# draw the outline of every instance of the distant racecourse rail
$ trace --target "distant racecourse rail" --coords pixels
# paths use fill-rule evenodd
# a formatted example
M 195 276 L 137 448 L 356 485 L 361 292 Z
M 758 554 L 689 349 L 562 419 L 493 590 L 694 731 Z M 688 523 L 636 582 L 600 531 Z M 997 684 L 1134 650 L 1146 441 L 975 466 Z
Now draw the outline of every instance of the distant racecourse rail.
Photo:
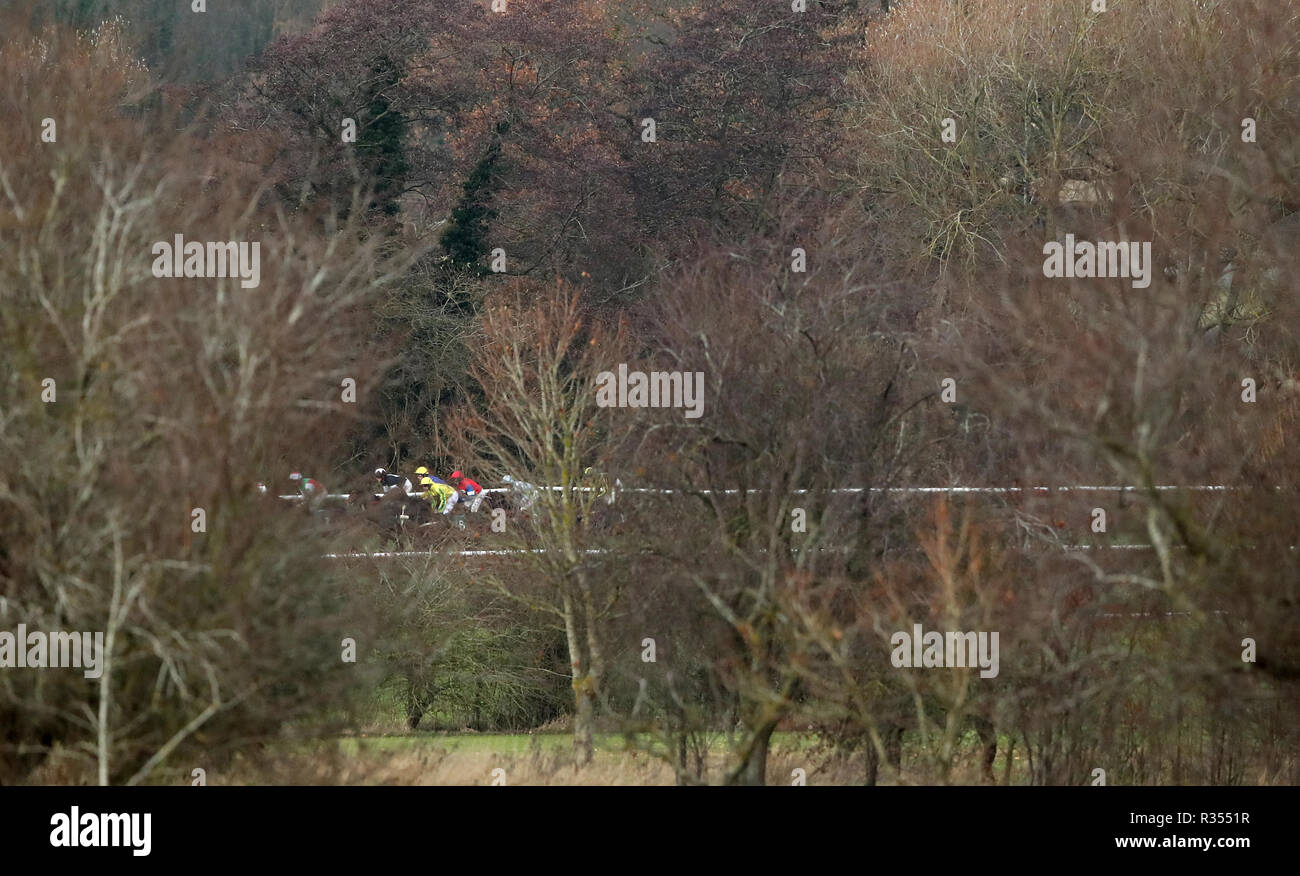
M 802 489 L 791 490 L 798 495 L 812 492 L 853 493 L 871 492 L 879 493 L 928 494 L 953 493 L 960 494 L 973 493 L 980 494 L 1079 492 L 1140 492 L 1148 488 L 1129 485 L 1071 485 L 1063 486 L 1005 487 L 952 486 L 948 487 L 855 487 L 833 488 L 827 491 Z M 738 494 L 740 489 L 726 489 L 678 490 L 663 488 L 617 488 L 611 492 L 661 494 L 687 493 L 694 494 Z M 1191 491 L 1228 491 L 1236 488 L 1225 485 L 1155 485 L 1149 489 L 1160 491 L 1186 490 Z M 484 488 L 483 493 L 512 492 L 510 487 Z M 605 488 L 589 487 L 574 487 L 575 492 L 601 492 Z M 349 499 L 352 493 L 324 494 L 329 499 Z M 303 495 L 289 494 L 278 497 L 287 500 L 301 500 Z M 563 486 L 539 486 L 535 488 L 562 492 Z M 423 496 L 419 493 L 407 493 L 408 497 L 415 499 Z M 382 498 L 386 494 L 374 493 L 374 498 Z M 764 492 L 757 489 L 749 489 L 747 493 Z
M 1147 488 L 1130 485 L 1068 485 L 1062 486 L 1006 487 L 953 486 L 949 487 L 856 487 L 834 488 L 824 492 L 838 493 L 965 494 L 990 494 L 1088 492 L 1139 492 Z M 438 556 L 496 556 L 547 552 L 543 550 L 507 549 L 484 550 L 441 551 L 434 550 L 330 553 L 321 556 L 328 559 L 425 557 Z M 709 490 L 678 490 L 662 488 L 618 488 L 611 492 L 659 494 L 689 493 L 708 494 L 716 492 L 723 494 L 739 494 L 739 489 Z M 1061 545 L 1062 550 L 1151 550 L 1152 544 L 1121 544 L 1103 545 Z M 1151 489 L 1159 491 L 1228 491 L 1236 488 L 1226 485 L 1155 485 Z M 483 493 L 504 493 L 513 491 L 511 487 L 483 488 Z M 325 498 L 347 500 L 352 494 L 325 494 Z M 301 495 L 287 494 L 278 498 L 291 501 L 306 498 Z M 574 487 L 575 492 L 603 491 L 596 487 Z M 422 493 L 406 493 L 410 499 L 422 499 Z M 797 494 L 823 491 L 797 489 L 790 492 Z M 539 486 L 535 489 L 564 490 L 557 486 Z M 605 550 L 591 549 L 587 554 L 604 554 Z M 373 498 L 382 498 L 387 494 L 374 493 Z M 763 492 L 751 488 L 748 493 Z

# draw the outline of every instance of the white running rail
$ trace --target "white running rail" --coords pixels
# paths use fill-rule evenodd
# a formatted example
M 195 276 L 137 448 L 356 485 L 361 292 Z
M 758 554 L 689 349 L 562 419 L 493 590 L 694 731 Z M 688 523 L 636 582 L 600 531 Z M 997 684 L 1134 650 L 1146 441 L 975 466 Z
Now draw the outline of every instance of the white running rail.
M 1147 488 L 1130 485 L 1069 485 L 1065 486 L 1004 487 L 955 486 L 945 487 L 856 487 L 834 488 L 826 491 L 802 489 L 791 490 L 796 495 L 816 492 L 849 493 L 952 494 L 992 494 L 1088 492 L 1143 492 Z M 722 494 L 739 494 L 741 489 L 710 490 L 678 490 L 662 488 L 617 488 L 614 493 L 673 494 L 677 493 Z M 1154 485 L 1151 489 L 1158 491 L 1229 491 L 1237 488 L 1225 485 Z M 483 493 L 507 493 L 513 490 L 508 487 L 484 488 Z M 350 493 L 338 494 L 325 494 L 325 498 L 346 500 L 351 497 Z M 302 500 L 305 496 L 297 494 L 278 495 L 283 500 Z M 572 490 L 583 492 L 600 492 L 602 488 L 588 487 L 576 487 Z M 535 487 L 541 490 L 563 491 L 564 487 L 552 486 Z M 410 499 L 423 499 L 421 493 L 407 493 Z M 750 489 L 746 493 L 758 493 L 764 490 Z M 381 498 L 387 494 L 374 493 L 374 498 Z

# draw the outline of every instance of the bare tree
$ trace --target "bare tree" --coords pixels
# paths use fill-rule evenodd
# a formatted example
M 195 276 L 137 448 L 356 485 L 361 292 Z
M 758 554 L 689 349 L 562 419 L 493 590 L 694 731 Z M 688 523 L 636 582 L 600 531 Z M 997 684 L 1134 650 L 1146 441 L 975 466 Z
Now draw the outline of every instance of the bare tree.
M 238 162 L 239 143 L 212 144 L 186 133 L 160 143 L 147 123 L 106 113 L 141 76 L 108 29 L 77 38 L 48 31 L 41 38 L 7 44 L 2 54 L 5 113 L 51 117 L 51 139 L 25 125 L 5 128 L 0 161 L 0 195 L 9 218 L 0 230 L 3 358 L 0 489 L 0 590 L 8 618 L 36 630 L 103 632 L 102 667 L 92 681 L 76 669 L 7 671 L 0 678 L 5 780 L 20 780 L 39 763 L 102 783 L 150 781 L 184 753 L 195 766 L 219 764 L 245 740 L 274 738 L 286 722 L 307 717 L 357 672 L 340 657 L 344 636 L 367 642 L 364 612 L 342 619 L 346 598 L 332 591 L 333 576 L 319 559 L 324 541 L 318 522 L 305 513 L 290 514 L 254 489 L 259 480 L 283 489 L 289 469 L 323 464 L 348 425 L 347 380 L 363 400 L 375 380 L 359 320 L 386 277 L 361 227 L 342 225 L 327 239 L 305 230 L 302 220 L 260 208 L 257 174 Z M 209 276 L 163 277 L 175 264 L 159 254 L 179 237 L 199 244 L 199 262 L 220 242 L 226 269 L 190 263 Z
M 551 290 L 538 290 L 536 304 L 524 304 L 523 292 L 513 303 L 490 303 L 483 318 L 481 347 L 475 351 L 473 373 L 484 394 L 482 403 L 465 405 L 446 428 L 448 439 L 464 450 L 464 458 L 477 460 L 480 469 L 542 485 L 527 517 L 517 517 L 500 536 L 501 544 L 526 549 L 525 561 L 494 579 L 505 592 L 556 617 L 564 630 L 569 654 L 575 705 L 574 744 L 579 763 L 590 762 L 594 746 L 595 712 L 605 668 L 605 646 L 600 625 L 619 599 L 620 585 L 597 571 L 595 528 L 600 496 L 584 479 L 586 468 L 597 467 L 606 437 L 607 411 L 597 404 L 596 381 L 603 364 L 620 356 L 617 335 L 584 317 L 577 293 L 559 284 Z

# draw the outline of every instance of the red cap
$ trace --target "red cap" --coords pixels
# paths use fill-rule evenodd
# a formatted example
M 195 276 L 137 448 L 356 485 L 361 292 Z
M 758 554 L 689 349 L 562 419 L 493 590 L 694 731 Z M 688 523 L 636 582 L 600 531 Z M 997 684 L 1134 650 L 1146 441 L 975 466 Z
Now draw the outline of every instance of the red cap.
M 451 475 L 452 478 L 462 478 L 463 476 L 462 472 L 458 471 L 454 471 Z

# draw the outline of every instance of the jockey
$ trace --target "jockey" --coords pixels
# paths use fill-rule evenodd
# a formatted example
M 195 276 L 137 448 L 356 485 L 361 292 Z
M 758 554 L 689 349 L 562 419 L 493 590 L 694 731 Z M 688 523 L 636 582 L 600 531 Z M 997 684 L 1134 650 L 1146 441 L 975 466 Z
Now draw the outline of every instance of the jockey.
M 473 512 L 477 512 L 484 498 L 484 490 L 478 483 L 467 477 L 460 471 L 454 471 L 451 476 L 451 482 L 468 498 L 474 499 L 469 510 Z
M 315 495 L 319 496 L 325 494 L 325 490 L 322 484 L 313 478 L 307 477 L 298 472 L 293 472 L 290 476 L 290 480 L 297 482 L 301 494 L 305 496 L 310 496 Z
M 324 486 L 313 478 L 307 477 L 298 472 L 292 472 L 289 478 L 298 483 L 300 492 L 311 508 L 318 508 L 324 499 L 326 494 Z
M 437 484 L 448 485 L 448 482 L 430 473 L 427 467 L 422 466 L 417 469 L 415 473 L 421 484 L 426 478 Z
M 518 506 L 520 511 L 526 511 L 534 504 L 537 498 L 537 489 L 533 484 L 515 479 L 510 475 L 504 475 L 503 480 L 513 491 L 519 495 Z
M 422 485 L 425 479 L 431 480 L 435 484 L 448 485 L 446 481 L 430 473 L 428 468 L 424 466 L 420 466 L 415 473 L 418 482 Z
M 374 473 L 375 478 L 379 483 L 381 490 L 386 493 L 396 487 L 401 487 L 405 493 L 410 493 L 414 489 L 411 480 L 397 473 L 391 473 L 383 468 L 377 468 Z
M 583 486 L 596 491 L 597 495 L 604 498 L 607 504 L 614 504 L 617 490 L 622 488 L 621 479 L 616 478 L 613 487 L 610 486 L 607 476 L 602 472 L 596 470 L 592 467 L 587 467 L 583 473 L 582 482 Z
M 472 497 L 481 494 L 483 489 L 478 483 L 467 477 L 460 471 L 454 471 L 451 475 L 451 483 L 468 496 Z
M 420 482 L 423 497 L 430 501 L 433 510 L 438 511 L 445 515 L 450 513 L 458 500 L 458 495 L 455 489 L 441 480 L 426 475 Z

